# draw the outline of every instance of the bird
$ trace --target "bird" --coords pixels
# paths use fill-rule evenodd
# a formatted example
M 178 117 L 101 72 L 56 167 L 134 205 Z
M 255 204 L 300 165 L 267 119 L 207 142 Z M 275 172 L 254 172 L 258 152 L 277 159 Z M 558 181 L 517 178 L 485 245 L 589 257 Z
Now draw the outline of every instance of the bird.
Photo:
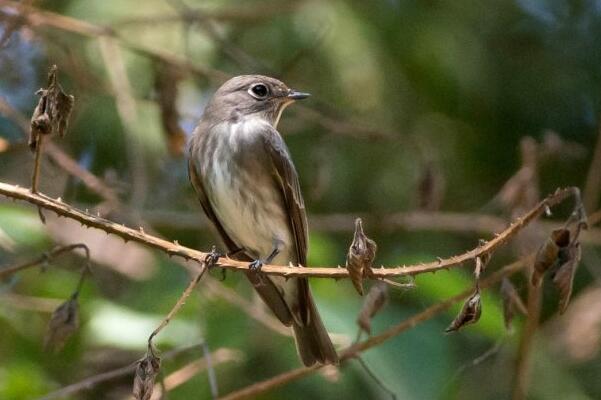
M 287 147 L 277 128 L 283 110 L 295 101 L 307 98 L 309 94 L 291 89 L 278 79 L 260 75 L 240 75 L 232 78 L 219 87 L 207 104 L 188 145 L 188 166 L 189 178 L 206 215 L 213 225 L 233 258 L 251 263 L 246 275 L 261 298 L 283 324 L 292 327 L 298 355 L 305 366 L 320 364 L 338 364 L 339 358 L 320 317 L 306 278 L 287 278 L 262 274 L 261 266 L 267 264 L 307 266 L 308 238 L 307 218 L 297 172 Z

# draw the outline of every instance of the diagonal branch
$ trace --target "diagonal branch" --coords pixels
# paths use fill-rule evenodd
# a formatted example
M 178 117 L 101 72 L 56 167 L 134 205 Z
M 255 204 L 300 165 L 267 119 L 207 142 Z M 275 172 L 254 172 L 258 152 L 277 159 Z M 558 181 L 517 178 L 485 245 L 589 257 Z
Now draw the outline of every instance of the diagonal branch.
M 93 227 L 118 236 L 127 241 L 134 241 L 162 251 L 171 256 L 180 256 L 199 263 L 197 271 L 199 271 L 209 253 L 199 251 L 180 245 L 177 241 L 171 242 L 145 233 L 142 229 L 135 230 L 100 217 L 94 216 L 71 206 L 59 200 L 55 200 L 42 194 L 35 194 L 24 188 L 0 182 L 0 194 L 10 198 L 25 201 L 42 208 L 53 211 L 57 214 L 77 221 L 89 227 Z M 578 204 L 580 199 L 580 191 L 574 187 L 559 189 L 540 202 L 528 212 L 517 219 L 502 232 L 493 239 L 486 243 L 462 254 L 432 262 L 406 266 L 398 266 L 377 268 L 373 269 L 370 278 L 374 279 L 407 276 L 411 276 L 460 266 L 464 263 L 490 254 L 513 238 L 525 227 L 550 208 L 562 202 L 571 196 L 575 197 Z M 287 277 L 314 277 L 339 279 L 348 277 L 348 271 L 344 268 L 320 267 L 302 268 L 291 266 L 264 265 L 261 272 L 267 275 L 277 275 Z M 214 266 L 232 270 L 247 271 L 250 264 L 225 257 L 220 257 Z
M 472 287 L 442 302 L 433 305 L 394 326 L 390 327 L 379 335 L 371 337 L 364 341 L 352 345 L 340 352 L 340 362 L 342 363 L 369 349 L 377 346 L 397 335 L 411 329 L 420 323 L 430 319 L 447 310 L 453 305 L 469 297 L 473 292 Z M 309 367 L 301 367 L 284 373 L 263 381 L 256 383 L 224 396 L 219 400 L 237 400 L 251 398 L 255 398 L 260 394 L 312 374 L 325 365 L 316 365 Z M 502 268 L 480 282 L 480 288 L 490 287 L 498 283 L 504 278 L 517 272 L 531 264 L 533 256 L 517 261 Z

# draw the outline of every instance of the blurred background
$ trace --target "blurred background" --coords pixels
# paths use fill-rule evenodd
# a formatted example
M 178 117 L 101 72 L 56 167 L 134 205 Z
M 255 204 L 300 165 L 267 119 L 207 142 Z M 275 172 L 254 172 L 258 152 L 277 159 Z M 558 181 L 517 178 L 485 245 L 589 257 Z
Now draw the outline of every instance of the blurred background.
M 519 0 L 502 2 L 452 1 L 237 1 L 149 0 L 142 2 L 108 0 L 0 1 L 0 181 L 28 187 L 34 158 L 26 145 L 29 121 L 50 66 L 56 63 L 63 88 L 76 99 L 67 136 L 45 147 L 40 191 L 120 223 L 205 251 L 218 242 L 208 227 L 187 178 L 184 146 L 213 91 L 230 76 L 251 73 L 272 75 L 313 97 L 286 110 L 279 125 L 298 169 L 309 217 L 311 266 L 343 266 L 357 216 L 363 216 L 366 233 L 378 243 L 377 265 L 403 265 L 459 254 L 504 228 L 506 222 L 558 187 L 572 185 L 582 188 L 588 213 L 593 214 L 600 206 L 601 147 L 596 151 L 601 98 L 601 6 L 597 1 Z M 44 338 L 51 311 L 72 295 L 84 260 L 77 251 L 0 281 L 0 399 L 33 399 L 102 372 L 128 365 L 144 355 L 147 337 L 176 301 L 191 277 L 180 261 L 48 213 L 43 225 L 35 208 L 3 199 L 0 203 L 0 266 L 28 261 L 57 245 L 84 242 L 91 250 L 92 273 L 80 292 L 80 326 L 61 351 L 44 351 Z M 162 360 L 169 400 L 211 397 L 203 353 L 211 350 L 219 391 L 223 394 L 300 366 L 291 337 L 265 309 L 241 274 L 213 271 L 156 341 L 161 352 L 205 342 Z M 484 291 L 482 320 L 451 336 L 443 333 L 461 304 L 363 354 L 364 362 L 399 399 L 509 399 L 524 317 L 517 315 L 512 332 L 505 329 L 498 286 Z M 594 227 L 582 236 L 583 258 L 576 276 L 572 303 L 564 316 L 557 316 L 557 292 L 546 284 L 539 332 L 533 350 L 530 399 L 601 399 L 601 233 Z M 372 321 L 373 335 L 473 285 L 471 266 L 417 278 L 411 291 L 390 288 L 389 303 Z M 358 363 L 351 361 L 339 369 L 330 368 L 262 395 L 264 399 L 390 398 Z M 356 320 L 362 301 L 348 280 L 313 279 L 311 283 L 323 320 L 340 348 L 357 337 Z M 566 205 L 495 254 L 485 274 L 537 249 L 547 233 L 570 213 Z M 74 399 L 127 399 L 131 392 L 131 373 L 62 398 Z M 519 293 L 525 298 L 526 274 L 511 278 Z

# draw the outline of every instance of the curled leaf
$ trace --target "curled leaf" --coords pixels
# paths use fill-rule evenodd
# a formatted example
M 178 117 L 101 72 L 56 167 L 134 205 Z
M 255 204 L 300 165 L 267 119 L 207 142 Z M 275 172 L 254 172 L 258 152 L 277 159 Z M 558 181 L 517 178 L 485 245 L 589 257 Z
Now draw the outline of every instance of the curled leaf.
M 135 372 L 133 388 L 133 395 L 136 400 L 148 400 L 151 398 L 156 378 L 160 370 L 160 358 L 156 356 L 149 346 L 149 350 L 144 358 L 138 361 Z
M 355 230 L 353 242 L 352 242 L 347 255 L 346 264 L 346 268 L 348 269 L 350 278 L 355 288 L 360 295 L 364 294 L 362 282 L 364 277 L 370 274 L 377 249 L 376 243 L 365 235 L 363 230 L 361 218 L 357 218 L 355 222 Z
M 383 282 L 378 282 L 369 290 L 357 319 L 357 323 L 361 330 L 365 331 L 367 334 L 371 334 L 371 320 L 382 308 L 386 303 L 388 299 L 388 285 Z
M 503 302 L 503 309 L 504 321 L 506 329 L 510 330 L 512 325 L 512 321 L 515 314 L 515 310 L 517 309 L 526 316 L 527 312 L 527 309 L 514 286 L 508 278 L 504 278 L 501 284 L 501 295 Z
M 460 312 L 452 322 L 446 329 L 445 332 L 447 333 L 459 330 L 466 325 L 476 323 L 479 319 L 481 315 L 481 297 L 480 293 L 479 288 L 476 288 L 473 294 L 467 299 L 462 308 Z
M 568 247 L 567 251 L 563 252 L 559 259 L 563 261 L 553 277 L 553 282 L 559 293 L 559 313 L 563 314 L 567 308 L 572 292 L 574 276 L 581 257 L 581 248 L 579 242 L 575 242 Z
M 539 284 L 545 272 L 551 268 L 558 260 L 560 253 L 560 251 L 565 250 L 570 243 L 570 230 L 563 228 L 553 231 L 548 239 L 542 245 L 537 252 L 534 263 L 534 268 L 531 280 L 532 284 L 536 286 Z
M 77 296 L 73 296 L 73 297 L 59 306 L 52 314 L 44 340 L 44 346 L 47 350 L 51 349 L 57 351 L 61 350 L 69 337 L 79 328 L 79 308 Z
M 31 126 L 29 140 L 29 146 L 32 151 L 36 150 L 41 135 L 46 135 L 58 133 L 62 137 L 65 135 L 72 110 L 74 102 L 74 96 L 65 94 L 57 80 L 57 68 L 55 64 L 49 71 L 47 88 L 39 90 L 36 94 L 41 96 L 31 118 Z

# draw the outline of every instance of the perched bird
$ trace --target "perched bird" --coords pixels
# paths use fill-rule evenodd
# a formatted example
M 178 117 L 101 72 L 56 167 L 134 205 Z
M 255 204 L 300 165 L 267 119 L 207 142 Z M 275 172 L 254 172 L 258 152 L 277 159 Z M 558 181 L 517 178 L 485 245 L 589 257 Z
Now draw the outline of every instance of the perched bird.
M 286 106 L 310 95 L 290 89 L 277 79 L 258 75 L 245 75 L 232 78 L 221 86 L 208 103 L 190 142 L 189 151 L 189 175 L 204 211 L 213 224 L 233 257 L 252 262 L 247 276 L 260 296 L 282 323 L 293 327 L 298 353 L 303 363 L 308 366 L 318 363 L 338 363 L 338 357 L 314 303 L 307 279 L 266 276 L 259 272 L 263 263 L 285 265 L 291 263 L 306 267 L 308 234 L 305 208 L 299 185 L 298 176 L 286 145 L 276 128 L 281 115 Z

